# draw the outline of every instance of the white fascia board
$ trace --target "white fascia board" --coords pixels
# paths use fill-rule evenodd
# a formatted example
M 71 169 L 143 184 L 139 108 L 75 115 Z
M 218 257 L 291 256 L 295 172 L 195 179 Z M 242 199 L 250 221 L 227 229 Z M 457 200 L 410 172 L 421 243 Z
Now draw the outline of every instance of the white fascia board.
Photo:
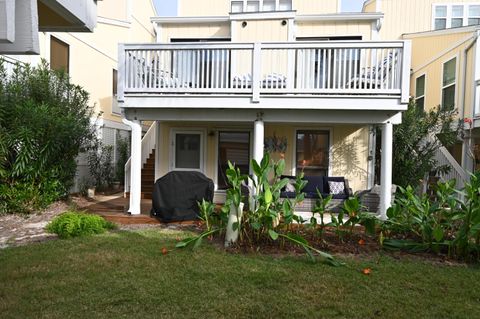
M 69 27 L 42 26 L 41 31 L 60 31 L 83 32 L 92 32 L 96 25 L 97 17 L 97 5 L 95 0 L 79 0 L 75 1 L 67 0 L 38 0 L 62 17 L 73 24 L 73 26 Z
M 462 27 L 437 30 L 426 31 L 414 33 L 408 33 L 401 35 L 405 39 L 411 39 L 425 37 L 444 35 L 448 35 L 460 33 L 476 32 L 480 30 L 480 26 L 476 25 L 477 26 L 470 26 Z
M 0 43 L 13 43 L 15 39 L 15 0 L 0 0 Z
M 203 16 L 201 17 L 152 17 L 151 20 L 152 23 L 163 24 L 195 24 L 208 23 L 229 22 L 231 17 L 225 16 Z
M 252 108 L 286 110 L 290 109 L 299 110 L 303 109 L 318 110 L 359 110 L 363 111 L 376 110 L 392 110 L 401 111 L 407 109 L 407 104 L 400 103 L 400 97 L 384 96 L 352 96 L 348 97 L 344 96 L 326 96 L 322 97 L 306 95 L 307 96 L 262 96 L 258 103 L 252 103 L 252 98 L 248 96 L 217 95 L 207 98 L 203 96 L 193 95 L 164 95 L 160 96 L 127 94 L 124 98 L 123 108 L 165 108 L 174 107 L 180 109 L 196 108 L 211 109 L 248 109 Z
M 17 1 L 15 4 L 15 39 L 13 43 L 0 43 L 0 54 L 40 54 L 38 32 L 38 19 L 37 0 L 28 0 L 26 1 Z
M 153 109 L 130 108 L 132 109 L 125 109 L 125 117 L 129 119 L 154 120 L 187 122 L 246 122 L 252 123 L 258 118 L 258 113 L 262 113 L 262 118 L 265 123 L 294 123 L 298 124 L 302 123 L 343 124 L 379 124 L 390 122 L 393 124 L 400 124 L 402 119 L 401 111 L 365 111 L 353 110 L 349 111 L 329 110 L 267 110 L 254 108 L 229 110 L 225 109 L 195 109 L 193 108 L 180 110 L 175 108 Z
M 294 18 L 298 22 L 303 22 L 326 21 L 373 21 L 381 19 L 384 17 L 384 13 L 342 13 L 338 14 L 330 14 L 308 15 L 299 15 Z

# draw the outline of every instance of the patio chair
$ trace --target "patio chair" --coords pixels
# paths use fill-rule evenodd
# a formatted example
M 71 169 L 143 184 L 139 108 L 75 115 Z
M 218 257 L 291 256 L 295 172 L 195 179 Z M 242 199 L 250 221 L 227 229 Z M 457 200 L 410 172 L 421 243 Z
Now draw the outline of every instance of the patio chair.
M 363 68 L 358 76 L 356 76 L 349 80 L 348 85 L 349 88 L 367 88 L 372 89 L 377 88 L 383 86 L 387 79 L 393 80 L 392 77 L 392 70 L 393 66 L 397 64 L 398 54 L 391 52 L 377 65 L 372 67 L 367 67 Z

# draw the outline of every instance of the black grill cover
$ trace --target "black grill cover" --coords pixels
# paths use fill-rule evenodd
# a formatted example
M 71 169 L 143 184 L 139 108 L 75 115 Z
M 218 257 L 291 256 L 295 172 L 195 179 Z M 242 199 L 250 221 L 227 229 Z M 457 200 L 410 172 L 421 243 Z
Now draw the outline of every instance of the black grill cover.
M 199 213 L 197 202 L 202 200 L 213 201 L 214 189 L 214 185 L 213 181 L 200 172 L 182 171 L 173 171 L 158 179 L 155 184 L 152 196 L 152 207 L 151 214 L 165 222 L 192 220 L 198 219 Z

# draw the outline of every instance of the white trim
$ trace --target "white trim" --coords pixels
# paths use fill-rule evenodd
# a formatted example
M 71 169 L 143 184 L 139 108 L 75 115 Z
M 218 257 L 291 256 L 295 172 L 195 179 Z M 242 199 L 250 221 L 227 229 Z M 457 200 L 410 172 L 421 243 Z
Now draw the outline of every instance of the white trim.
M 341 13 L 342 11 L 342 0 L 337 0 L 337 13 Z
M 480 25 L 473 25 L 475 26 L 471 26 L 455 28 L 446 29 L 434 30 L 418 32 L 410 33 L 405 33 L 402 35 L 404 39 L 410 39 L 422 37 L 426 37 L 442 35 L 448 35 L 452 34 L 461 33 L 475 32 L 475 31 L 480 29 Z
M 97 19 L 97 23 L 102 24 L 117 26 L 125 28 L 130 28 L 131 26 L 131 22 L 127 21 L 114 19 L 106 17 L 98 16 Z
M 295 20 L 300 22 L 319 21 L 366 21 L 378 20 L 384 17 L 384 13 L 365 13 L 351 13 L 329 14 L 325 14 L 303 15 L 297 15 Z
M 440 103 L 441 108 L 444 108 L 443 101 L 443 90 L 452 86 L 455 86 L 455 92 L 453 109 L 454 109 L 459 107 L 457 102 L 458 94 L 457 90 L 458 90 L 457 82 L 458 78 L 458 70 L 460 59 L 459 60 L 459 55 L 458 53 L 454 55 L 442 60 L 442 67 L 440 81 L 441 86 Z M 454 58 L 455 60 L 455 78 L 454 82 L 446 85 L 443 84 L 443 79 L 445 67 L 445 64 L 453 60 Z
M 198 17 L 153 17 L 150 19 L 152 23 L 169 24 L 189 24 L 194 23 L 192 24 L 208 23 L 223 22 L 227 22 L 231 21 L 230 16 L 200 16 Z
M 169 171 L 174 171 L 178 170 L 185 171 L 198 171 L 204 173 L 206 172 L 207 145 L 206 137 L 207 135 L 206 128 L 181 128 L 175 127 L 170 129 L 169 144 L 170 144 L 169 161 Z M 176 134 L 200 134 L 200 158 L 199 169 L 179 168 L 175 167 L 175 161 L 176 157 L 175 148 L 175 138 Z
M 327 174 L 326 176 L 331 176 L 330 174 L 333 169 L 332 165 L 333 141 L 334 127 L 322 127 L 324 126 L 318 127 L 312 126 L 302 127 L 294 127 L 293 137 L 292 141 L 293 145 L 292 150 L 293 150 L 292 159 L 292 164 L 291 175 L 296 176 L 297 159 L 296 158 L 297 144 L 296 146 L 297 138 L 297 131 L 328 131 L 329 133 L 328 161 L 329 161 L 328 165 Z

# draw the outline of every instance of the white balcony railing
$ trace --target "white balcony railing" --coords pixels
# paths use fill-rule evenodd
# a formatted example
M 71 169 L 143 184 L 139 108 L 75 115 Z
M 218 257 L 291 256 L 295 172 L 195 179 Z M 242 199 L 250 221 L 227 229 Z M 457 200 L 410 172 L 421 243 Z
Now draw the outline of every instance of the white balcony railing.
M 240 94 L 251 95 L 254 100 L 258 100 L 262 95 L 281 94 L 296 95 L 300 94 L 313 95 L 323 94 L 334 95 L 381 95 L 401 97 L 404 104 L 408 101 L 408 81 L 410 70 L 410 43 L 406 41 L 382 42 L 358 41 L 326 42 L 251 43 L 208 43 L 119 45 L 119 100 L 130 94 Z

